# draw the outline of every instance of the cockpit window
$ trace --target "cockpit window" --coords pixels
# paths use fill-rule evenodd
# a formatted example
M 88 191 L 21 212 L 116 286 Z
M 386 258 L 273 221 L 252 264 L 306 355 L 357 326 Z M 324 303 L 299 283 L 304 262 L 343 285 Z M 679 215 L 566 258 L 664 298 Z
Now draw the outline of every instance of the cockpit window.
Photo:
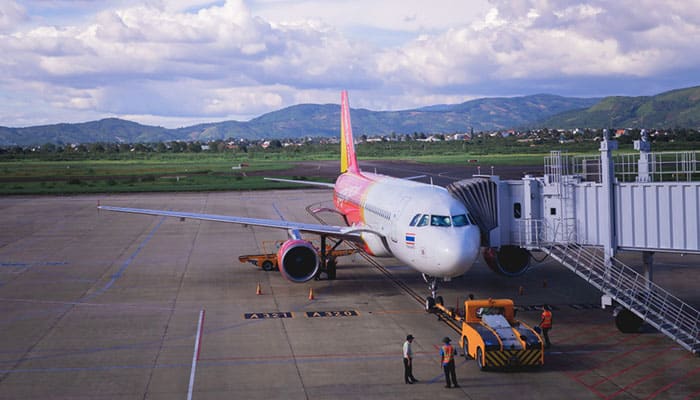
M 436 226 L 447 227 L 451 226 L 451 220 L 449 216 L 432 215 L 431 218 L 431 226 Z
M 421 214 L 416 214 L 412 219 L 409 225 L 412 226 L 416 226 L 420 227 L 428 225 L 442 227 L 448 227 L 453 226 L 457 227 L 466 226 L 471 224 L 475 224 L 471 216 L 467 214 L 463 214 L 452 216 L 433 215 Z
M 470 223 L 467 216 L 465 214 L 462 214 L 458 215 L 452 216 L 452 222 L 455 227 L 459 227 L 469 225 Z
M 423 215 L 419 222 L 417 226 L 422 227 L 422 226 L 426 226 L 429 224 L 430 220 L 430 216 L 428 215 Z

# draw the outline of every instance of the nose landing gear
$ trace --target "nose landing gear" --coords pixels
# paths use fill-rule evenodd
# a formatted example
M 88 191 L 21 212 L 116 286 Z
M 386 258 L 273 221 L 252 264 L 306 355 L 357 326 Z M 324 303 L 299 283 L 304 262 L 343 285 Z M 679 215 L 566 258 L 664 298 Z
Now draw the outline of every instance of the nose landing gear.
M 444 302 L 442 296 L 437 296 L 439 278 L 430 276 L 426 274 L 422 274 L 424 281 L 428 284 L 428 288 L 432 295 L 426 298 L 425 305 L 425 310 L 428 312 L 433 312 L 436 304 L 444 305 Z

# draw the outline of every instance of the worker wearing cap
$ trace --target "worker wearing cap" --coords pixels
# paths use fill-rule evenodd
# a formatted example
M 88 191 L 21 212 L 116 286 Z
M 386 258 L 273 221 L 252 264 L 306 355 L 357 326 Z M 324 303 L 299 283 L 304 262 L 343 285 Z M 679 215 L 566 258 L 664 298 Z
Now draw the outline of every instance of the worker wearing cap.
M 404 372 L 405 384 L 412 384 L 418 381 L 412 374 L 412 362 L 413 354 L 411 345 L 414 338 L 411 334 L 406 336 L 406 340 L 403 345 L 403 354 Z
M 455 362 L 454 358 L 455 352 L 455 348 L 451 345 L 449 336 L 442 339 L 443 343 L 440 349 L 441 364 L 443 368 L 446 382 L 446 388 L 459 387 L 456 379 Z
M 548 305 L 544 303 L 543 307 L 543 311 L 541 315 L 541 321 L 539 325 L 542 331 L 543 336 L 545 340 L 545 347 L 548 348 L 551 346 L 550 340 L 548 334 L 552 327 L 552 314 Z

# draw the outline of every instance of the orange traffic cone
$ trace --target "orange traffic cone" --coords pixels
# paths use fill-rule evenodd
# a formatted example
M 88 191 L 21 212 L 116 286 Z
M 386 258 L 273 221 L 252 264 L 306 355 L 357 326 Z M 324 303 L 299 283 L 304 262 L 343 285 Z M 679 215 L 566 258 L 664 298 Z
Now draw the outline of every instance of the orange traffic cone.
M 262 295 L 262 291 L 260 283 L 258 281 L 256 291 L 256 295 Z
M 309 291 L 308 299 L 310 300 L 314 300 L 314 297 L 313 288 L 310 288 Z

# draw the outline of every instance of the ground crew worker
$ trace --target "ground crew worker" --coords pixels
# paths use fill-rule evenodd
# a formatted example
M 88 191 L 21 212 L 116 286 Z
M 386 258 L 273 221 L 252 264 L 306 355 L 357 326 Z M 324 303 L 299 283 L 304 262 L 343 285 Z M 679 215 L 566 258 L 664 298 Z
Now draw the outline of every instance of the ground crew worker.
M 455 353 L 455 349 L 450 343 L 450 338 L 446 336 L 443 340 L 443 344 L 440 349 L 441 364 L 443 368 L 446 382 L 446 388 L 455 387 L 455 388 L 459 387 L 456 378 L 455 362 L 454 357 Z
M 406 340 L 403 345 L 403 354 L 404 372 L 405 384 L 412 384 L 418 381 L 412 374 L 412 359 L 413 354 L 411 345 L 414 338 L 411 334 L 406 336 Z
M 548 348 L 551 346 L 550 340 L 548 334 L 552 327 L 552 314 L 548 305 L 544 303 L 543 307 L 543 311 L 541 315 L 541 321 L 539 325 L 542 331 L 543 336 L 545 340 L 545 347 Z

